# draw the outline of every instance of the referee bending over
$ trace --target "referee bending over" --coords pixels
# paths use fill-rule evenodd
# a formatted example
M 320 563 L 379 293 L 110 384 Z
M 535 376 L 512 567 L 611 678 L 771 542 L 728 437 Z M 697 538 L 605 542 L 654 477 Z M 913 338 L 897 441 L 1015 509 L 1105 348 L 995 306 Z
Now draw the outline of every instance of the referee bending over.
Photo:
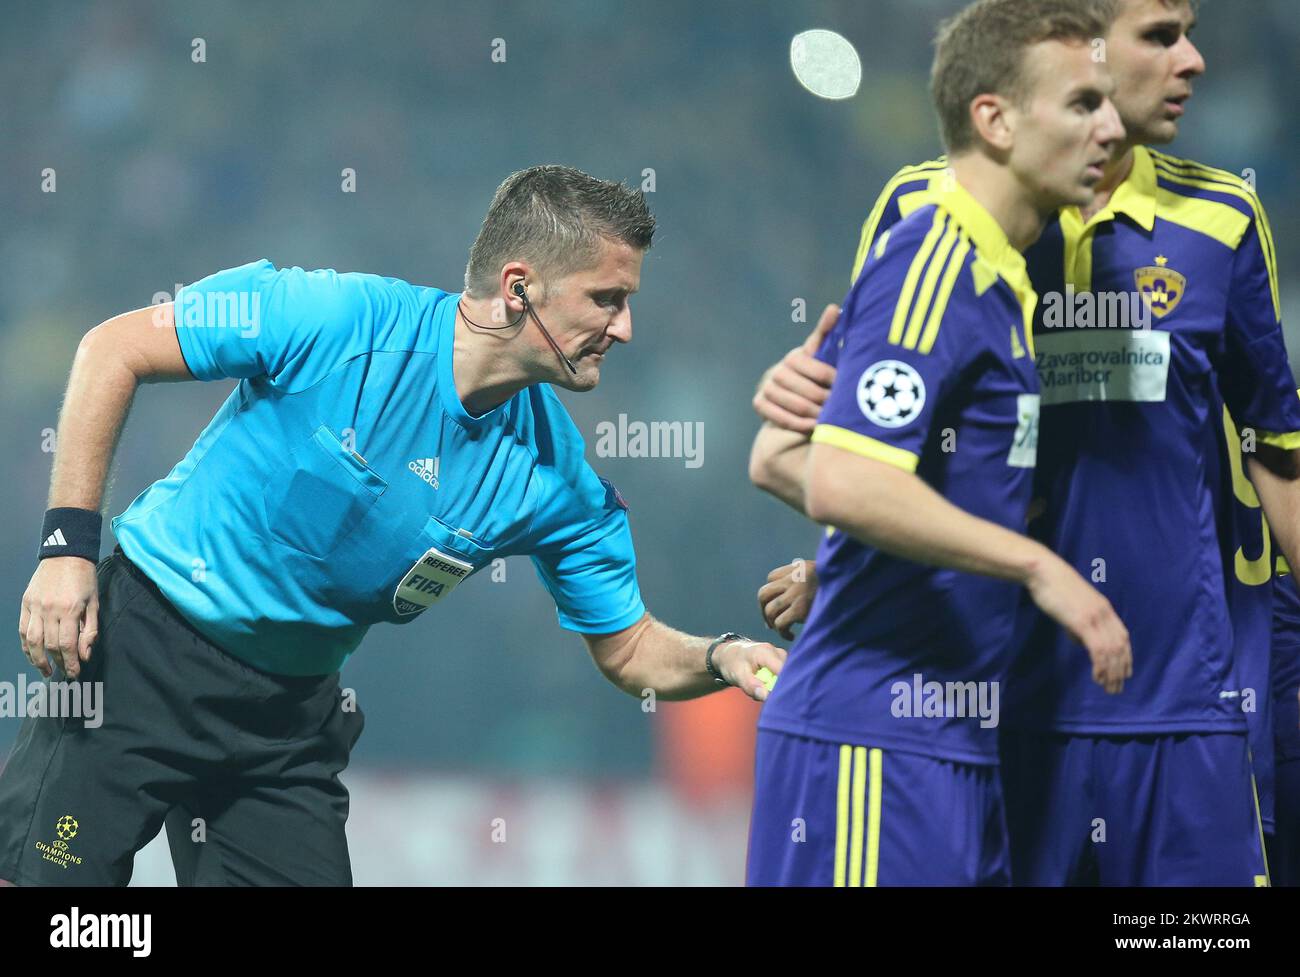
M 337 672 L 373 623 L 408 623 L 497 557 L 528 553 L 556 604 L 561 625 L 580 633 L 605 677 L 632 695 L 653 687 L 665 700 L 701 696 L 730 683 L 765 699 L 757 668 L 779 672 L 785 651 L 728 633 L 717 639 L 687 636 L 651 618 L 641 601 L 625 504 L 585 463 L 583 439 L 549 384 L 580 392 L 596 387 L 605 352 L 632 337 L 629 305 L 655 225 L 642 194 L 559 165 L 513 173 L 498 189 L 470 254 L 463 295 L 374 275 L 274 268 L 266 259 L 218 273 L 179 291 L 174 303 L 126 313 L 93 328 L 80 343 L 68 385 L 38 566 L 22 601 L 19 630 L 25 655 L 43 674 L 104 683 L 102 726 L 92 729 L 73 718 L 27 717 L 0 779 L 0 878 L 16 884 L 126 884 L 136 852 L 155 836 L 173 807 L 206 819 L 207 839 L 198 857 L 172 836 L 181 882 L 349 884 L 351 876 L 345 833 L 349 797 L 338 777 L 363 726 L 362 713 L 342 709 Z M 240 382 L 185 457 L 112 521 L 119 547 L 98 565 L 102 497 L 111 455 L 138 383 L 238 377 Z

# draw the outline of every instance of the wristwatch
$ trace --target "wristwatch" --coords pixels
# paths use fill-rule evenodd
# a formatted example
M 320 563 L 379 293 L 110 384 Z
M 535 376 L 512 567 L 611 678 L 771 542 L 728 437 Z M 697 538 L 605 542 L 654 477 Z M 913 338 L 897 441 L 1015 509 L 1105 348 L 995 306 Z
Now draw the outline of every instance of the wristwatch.
M 718 684 L 725 685 L 730 685 L 713 664 L 713 655 L 716 648 L 723 644 L 733 641 L 746 641 L 751 640 L 742 634 L 727 631 L 712 641 L 706 650 L 705 661 L 706 669 Z

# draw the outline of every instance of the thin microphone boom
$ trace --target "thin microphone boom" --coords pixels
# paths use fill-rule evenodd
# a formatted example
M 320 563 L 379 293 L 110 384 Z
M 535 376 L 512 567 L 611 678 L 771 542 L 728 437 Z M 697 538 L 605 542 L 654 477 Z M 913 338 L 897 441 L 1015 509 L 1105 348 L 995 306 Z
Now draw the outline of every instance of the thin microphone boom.
M 532 317 L 555 352 L 562 360 L 571 373 L 576 376 L 578 372 L 574 364 L 561 349 L 545 327 L 533 308 L 522 283 L 517 282 L 513 290 L 524 302 L 526 312 Z

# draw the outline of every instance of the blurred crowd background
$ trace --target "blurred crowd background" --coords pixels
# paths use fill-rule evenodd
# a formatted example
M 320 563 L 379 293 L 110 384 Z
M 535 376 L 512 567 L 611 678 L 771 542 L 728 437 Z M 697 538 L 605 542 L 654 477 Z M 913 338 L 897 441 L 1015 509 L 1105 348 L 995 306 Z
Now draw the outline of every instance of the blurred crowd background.
M 554 161 L 638 186 L 650 176 L 659 231 L 633 305 L 634 341 L 608 358 L 597 391 L 564 397 L 588 443 L 588 459 L 629 500 L 643 596 L 654 615 L 690 633 L 764 632 L 754 594 L 773 566 L 813 552 L 818 532 L 748 485 L 745 460 L 757 423 L 748 403 L 759 373 L 804 336 L 824 304 L 844 296 L 860 224 L 882 183 L 898 167 L 939 152 L 925 85 L 934 25 L 961 0 L 799 0 L 795 2 L 428 2 L 6 4 L 0 39 L 0 436 L 5 465 L 0 485 L 0 614 L 12 621 L 0 679 L 13 682 L 26 665 L 12 629 L 34 561 L 60 401 L 78 338 L 95 324 L 217 270 L 266 256 L 279 266 L 367 271 L 459 291 L 468 250 L 496 184 L 513 169 Z M 528 561 L 510 560 L 503 583 L 481 576 L 412 626 L 374 628 L 342 674 L 368 718 L 345 780 L 354 792 L 350 830 L 357 882 L 738 882 L 742 877 L 755 706 L 733 690 L 700 702 L 644 707 L 600 678 L 577 636 L 561 630 Z M 1194 38 L 1209 61 L 1173 152 L 1235 171 L 1253 170 L 1276 235 L 1285 308 L 1296 308 L 1300 213 L 1300 138 L 1287 105 L 1300 84 L 1300 20 L 1294 0 L 1207 0 Z M 112 517 L 183 456 L 233 383 L 148 386 L 139 393 L 118 453 L 106 512 Z M 789 67 L 790 39 L 810 27 L 839 31 L 858 48 L 865 76 L 856 98 L 827 102 L 800 88 Z M 595 457 L 596 424 L 629 420 L 703 422 L 704 462 Z M 157 844 L 138 860 L 137 882 L 169 882 L 171 868 Z M 0 718 L 0 757 L 7 753 L 20 723 Z M 791 321 L 795 300 L 806 301 L 809 322 Z M 341 192 L 344 168 L 355 170 L 355 192 Z M 45 170 L 54 170 L 56 192 L 41 192 Z

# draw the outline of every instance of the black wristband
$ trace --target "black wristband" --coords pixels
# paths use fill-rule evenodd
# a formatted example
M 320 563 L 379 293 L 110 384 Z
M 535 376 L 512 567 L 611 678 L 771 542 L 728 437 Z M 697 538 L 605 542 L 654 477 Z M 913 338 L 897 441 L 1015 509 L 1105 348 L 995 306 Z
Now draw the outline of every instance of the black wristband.
M 714 679 L 717 684 L 730 685 L 713 664 L 713 655 L 716 648 L 725 643 L 738 640 L 745 641 L 750 640 L 739 633 L 727 632 L 715 639 L 707 648 L 705 658 L 706 670 Z
M 102 516 L 99 512 L 69 507 L 47 509 L 45 514 L 38 553 L 38 560 L 52 557 L 75 556 L 97 563 L 99 558 Z

